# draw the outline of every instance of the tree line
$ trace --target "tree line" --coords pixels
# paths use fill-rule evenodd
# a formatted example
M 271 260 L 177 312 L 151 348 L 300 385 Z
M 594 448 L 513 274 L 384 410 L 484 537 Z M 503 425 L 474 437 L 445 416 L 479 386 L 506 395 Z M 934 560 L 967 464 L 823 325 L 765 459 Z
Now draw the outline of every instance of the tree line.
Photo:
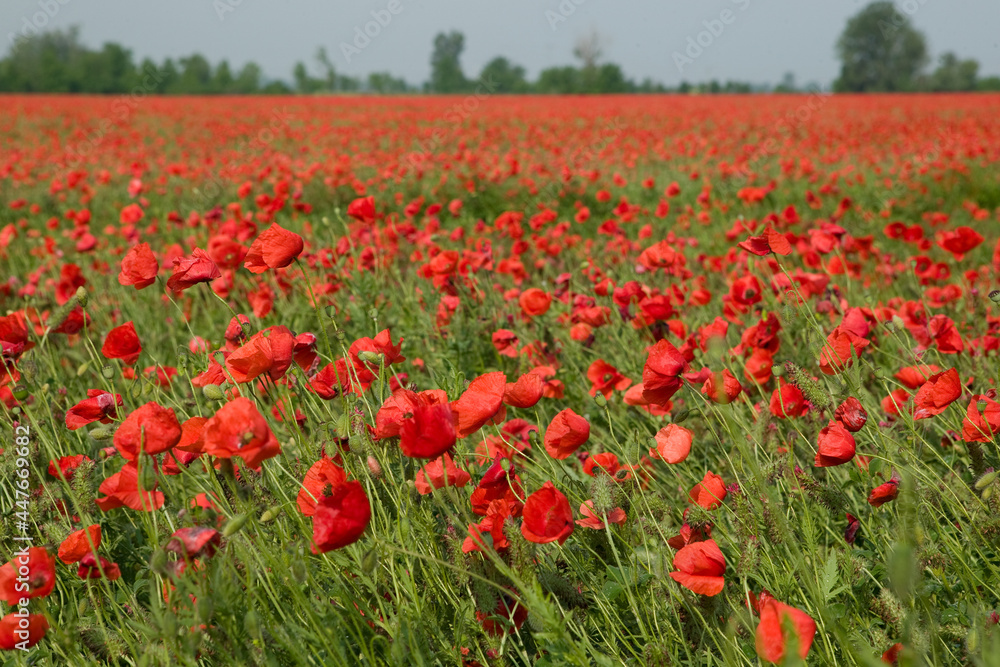
M 200 54 L 157 62 L 147 58 L 137 61 L 131 50 L 111 41 L 94 50 L 81 43 L 77 27 L 66 30 L 35 33 L 17 38 L 7 56 L 0 61 L 0 92 L 119 94 L 141 89 L 148 94 L 224 95 L 229 94 L 311 94 L 334 93 L 405 94 L 426 93 L 457 94 L 475 91 L 485 83 L 491 92 L 502 94 L 568 94 L 800 92 L 790 72 L 776 87 L 736 81 L 683 82 L 673 89 L 648 78 L 638 83 L 627 77 L 619 65 L 605 61 L 602 36 L 595 32 L 578 39 L 572 53 L 579 63 L 543 69 L 535 80 L 529 80 L 525 68 L 500 55 L 492 60 L 474 78 L 466 75 L 460 63 L 466 40 L 461 32 L 438 33 L 432 44 L 430 80 L 418 86 L 388 72 L 374 72 L 360 78 L 338 72 L 323 48 L 318 50 L 311 68 L 301 61 L 295 64 L 290 81 L 268 79 L 253 61 L 235 70 L 226 60 L 213 64 Z M 926 40 L 892 2 L 880 1 L 869 4 L 849 21 L 836 46 L 843 66 L 833 89 L 842 92 L 872 92 L 1000 90 L 1000 77 L 979 78 L 979 63 L 948 52 L 941 56 L 937 68 L 927 72 L 928 50 Z

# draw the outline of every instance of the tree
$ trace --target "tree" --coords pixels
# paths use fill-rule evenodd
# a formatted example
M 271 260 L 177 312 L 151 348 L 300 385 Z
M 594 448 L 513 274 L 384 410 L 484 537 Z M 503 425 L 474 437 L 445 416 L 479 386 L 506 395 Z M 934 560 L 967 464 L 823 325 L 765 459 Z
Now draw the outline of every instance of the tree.
M 433 92 L 442 93 L 455 93 L 464 91 L 468 86 L 460 64 L 460 57 L 464 47 L 464 35 L 456 30 L 448 34 L 440 33 L 434 38 L 434 46 L 431 61 L 431 74 L 430 87 Z
M 536 87 L 537 92 L 545 94 L 577 94 L 581 92 L 580 74 L 578 69 L 571 66 L 549 68 L 541 72 Z
M 200 54 L 194 54 L 180 60 L 181 70 L 178 82 L 178 88 L 184 94 L 204 94 L 210 90 L 213 75 L 211 64 Z
M 492 85 L 496 93 L 505 94 L 527 93 L 531 88 L 526 78 L 526 72 L 523 67 L 513 64 L 506 58 L 501 56 L 495 58 L 485 65 L 480 75 L 481 80 Z
M 238 73 L 233 85 L 233 91 L 237 94 L 252 94 L 260 91 L 262 74 L 261 68 L 255 62 L 248 62 Z
M 217 66 L 210 86 L 211 92 L 219 94 L 227 94 L 233 92 L 234 80 L 230 66 L 227 60 L 223 60 Z
M 961 60 L 951 51 L 940 56 L 939 66 L 931 76 L 929 88 L 933 91 L 938 92 L 969 91 L 976 90 L 977 86 L 979 63 L 973 59 Z
M 892 2 L 881 0 L 870 4 L 849 20 L 837 43 L 837 50 L 842 63 L 841 73 L 834 85 L 836 91 L 855 92 L 891 92 L 912 90 L 916 79 L 927 62 L 927 49 L 925 37 L 913 27 L 909 19 L 898 11 Z

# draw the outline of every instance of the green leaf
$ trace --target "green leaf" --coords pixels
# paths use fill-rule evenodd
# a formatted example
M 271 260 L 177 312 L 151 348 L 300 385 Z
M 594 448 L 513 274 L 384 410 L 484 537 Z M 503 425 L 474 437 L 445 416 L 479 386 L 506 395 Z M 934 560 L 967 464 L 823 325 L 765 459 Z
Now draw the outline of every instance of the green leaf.
M 836 586 L 838 575 L 837 552 L 831 551 L 822 572 L 820 581 L 823 593 L 823 597 L 824 603 L 828 603 L 831 598 L 835 584 Z

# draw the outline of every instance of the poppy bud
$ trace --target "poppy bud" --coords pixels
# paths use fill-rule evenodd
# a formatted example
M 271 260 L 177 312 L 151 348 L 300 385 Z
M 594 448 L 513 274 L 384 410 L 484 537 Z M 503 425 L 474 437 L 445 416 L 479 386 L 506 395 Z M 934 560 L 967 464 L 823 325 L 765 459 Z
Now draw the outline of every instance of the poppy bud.
M 202 388 L 203 395 L 210 400 L 222 400 L 226 397 L 218 385 L 208 384 Z
M 358 357 L 362 362 L 372 364 L 380 363 L 384 358 L 382 354 L 368 350 L 363 350 L 358 353 Z
M 76 377 L 82 377 L 87 371 L 89 369 L 90 363 L 89 361 L 86 361 L 77 368 L 76 373 Z
M 975 486 L 976 490 L 981 490 L 990 485 L 994 481 L 997 479 L 998 473 L 994 471 L 984 474 L 980 479 L 976 481 Z
M 345 331 L 337 329 L 339 330 L 334 331 L 333 334 L 337 341 L 344 341 L 346 337 Z
M 784 375 L 785 369 L 783 364 L 774 364 L 772 367 L 772 374 L 776 377 L 780 377 Z
M 672 421 L 677 424 L 681 423 L 689 418 L 693 414 L 693 410 L 689 408 L 683 408 L 676 413 L 673 417 Z
M 226 524 L 222 532 L 224 537 L 228 538 L 234 535 L 240 531 L 247 521 L 250 516 L 246 514 L 242 514 L 235 517 Z
M 260 523 L 264 524 L 268 523 L 273 520 L 279 515 L 281 511 L 279 507 L 268 508 L 260 517 L 259 520 Z
M 363 571 L 368 574 L 371 574 L 375 569 L 378 564 L 378 556 L 376 548 L 372 548 L 364 554 L 361 564 Z
M 333 305 L 329 305 L 324 308 L 325 314 L 332 319 L 336 314 L 336 307 Z
M 602 393 L 597 393 L 594 398 L 595 403 L 601 408 L 607 407 L 607 400 Z
M 156 474 L 157 476 L 156 470 L 152 465 L 146 464 L 142 469 L 140 475 L 140 488 L 145 490 L 154 489 L 157 483 Z
M 114 436 L 114 430 L 109 428 L 99 428 L 92 430 L 89 434 L 93 439 L 98 441 L 102 441 L 110 439 Z
M 104 379 L 111 380 L 115 374 L 115 370 L 113 366 L 109 365 L 104 365 L 101 372 Z
M 82 286 L 78 287 L 74 297 L 77 302 L 80 306 L 86 308 L 88 301 L 88 293 L 85 287 Z
M 370 319 L 377 320 L 378 316 L 378 312 L 377 309 L 373 308 L 368 311 L 368 316 Z

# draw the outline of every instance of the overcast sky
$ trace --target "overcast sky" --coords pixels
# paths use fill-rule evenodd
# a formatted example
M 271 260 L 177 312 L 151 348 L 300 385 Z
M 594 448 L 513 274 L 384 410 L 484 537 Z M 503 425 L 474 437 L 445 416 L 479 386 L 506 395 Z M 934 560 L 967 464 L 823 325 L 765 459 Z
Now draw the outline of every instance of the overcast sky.
M 500 54 L 525 67 L 532 79 L 545 67 L 572 63 L 573 42 L 596 29 L 606 41 L 604 60 L 619 63 L 629 77 L 638 80 L 648 77 L 668 85 L 712 79 L 775 83 L 791 71 L 800 85 L 812 81 L 828 85 L 839 73 L 833 46 L 848 17 L 866 4 L 861 0 L 533 0 L 293 0 L 281 3 L 253 0 L 0 0 L 0 37 L 3 53 L 10 48 L 12 34 L 30 24 L 61 28 L 79 24 L 84 43 L 95 48 L 106 41 L 116 41 L 132 49 L 138 60 L 149 55 L 157 61 L 201 51 L 213 64 L 225 57 L 235 69 L 252 59 L 261 65 L 267 77 L 290 80 L 293 63 L 303 59 L 316 73 L 314 56 L 319 46 L 325 46 L 338 72 L 355 75 L 384 70 L 418 84 L 428 79 L 432 39 L 438 31 L 457 29 L 467 36 L 462 62 L 466 75 L 473 78 L 490 59 Z M 933 59 L 948 50 L 981 62 L 981 75 L 1000 75 L 1000 0 L 898 0 L 897 5 L 927 37 Z M 377 17 L 384 23 L 368 25 L 370 43 L 356 35 Z M 704 47 L 690 46 L 700 40 Z

